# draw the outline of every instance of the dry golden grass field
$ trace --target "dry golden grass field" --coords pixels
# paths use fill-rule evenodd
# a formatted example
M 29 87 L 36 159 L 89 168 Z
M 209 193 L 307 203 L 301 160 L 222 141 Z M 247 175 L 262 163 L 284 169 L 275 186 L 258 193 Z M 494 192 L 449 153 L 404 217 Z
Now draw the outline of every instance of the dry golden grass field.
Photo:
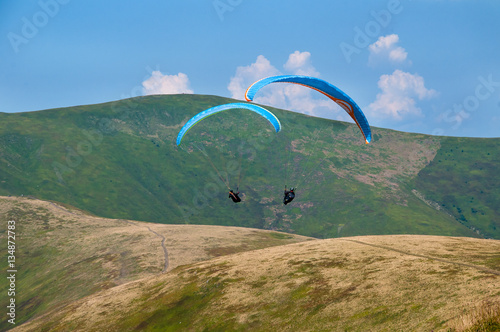
M 56 285 L 40 282 L 46 277 L 66 290 L 66 296 L 55 296 L 56 300 L 41 298 L 39 302 L 29 299 L 38 310 L 27 323 L 17 326 L 14 331 L 332 331 L 478 331 L 480 324 L 500 325 L 500 241 L 457 237 L 399 235 L 389 236 L 365 236 L 319 240 L 280 233 L 241 228 L 186 225 L 166 225 L 97 218 L 75 210 L 36 200 L 4 198 L 0 199 L 0 212 L 8 218 L 18 218 L 25 221 L 20 245 L 30 248 L 21 257 L 31 264 L 57 269 L 55 275 L 26 266 L 31 272 L 24 279 L 39 291 L 32 296 L 42 297 L 40 292 Z M 51 245 L 50 256 L 42 260 L 44 243 Z M 165 273 L 165 253 L 162 246 L 163 238 L 168 255 L 168 265 Z M 37 275 L 38 284 L 32 280 L 32 274 Z
M 130 281 L 167 272 L 178 266 L 206 260 L 223 255 L 273 246 L 311 240 L 307 237 L 270 231 L 233 227 L 185 225 L 167 225 L 124 220 L 106 219 L 93 216 L 79 210 L 50 202 L 26 198 L 0 197 L 0 219 L 3 226 L 0 232 L 1 243 L 5 243 L 7 236 L 7 220 L 14 220 L 16 224 L 16 257 L 18 290 L 16 300 L 20 305 L 17 310 L 18 322 L 24 319 L 30 319 L 50 310 L 101 290 L 110 288 Z M 8 288 L 6 279 L 1 281 L 0 303 L 7 303 L 7 294 L 3 291 Z M 7 316 L 0 319 L 0 331 L 6 325 Z M 7 262 L 7 248 L 2 254 L 2 261 Z

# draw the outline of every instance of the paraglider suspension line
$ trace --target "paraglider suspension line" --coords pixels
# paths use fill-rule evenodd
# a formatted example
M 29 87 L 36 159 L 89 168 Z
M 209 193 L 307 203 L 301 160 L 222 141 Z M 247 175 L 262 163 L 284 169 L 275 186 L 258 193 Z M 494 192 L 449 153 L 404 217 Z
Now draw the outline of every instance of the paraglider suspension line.
M 288 181 L 288 172 L 290 163 L 292 148 L 292 142 L 290 141 L 288 154 L 285 166 L 285 187 L 286 189 L 286 184 Z M 292 131 L 292 138 L 289 139 L 292 139 L 293 137 L 293 133 L 295 130 L 295 126 L 294 129 Z
M 317 167 L 325 158 L 322 159 L 319 163 L 315 165 L 314 163 L 310 164 L 311 158 L 311 157 L 314 153 L 316 150 L 316 146 L 319 140 L 320 134 L 321 134 L 321 130 L 317 132 L 317 136 L 313 144 L 313 146 L 311 150 L 310 148 L 310 153 L 306 160 L 304 164 L 304 170 L 302 173 L 302 179 L 296 187 L 300 186 Z
M 225 185 L 228 189 L 229 191 L 230 189 L 228 182 L 226 182 L 216 167 L 212 161 L 209 155 L 198 147 L 197 145 L 193 144 L 196 148 L 198 148 L 206 158 L 209 162 L 212 167 L 216 172 L 220 179 Z

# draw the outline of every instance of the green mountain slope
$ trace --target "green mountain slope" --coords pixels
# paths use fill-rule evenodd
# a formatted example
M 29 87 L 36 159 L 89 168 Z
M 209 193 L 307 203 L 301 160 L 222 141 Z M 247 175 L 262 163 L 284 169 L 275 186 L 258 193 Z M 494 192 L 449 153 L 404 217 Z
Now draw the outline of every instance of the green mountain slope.
M 0 114 L 0 195 L 27 195 L 63 202 L 105 217 L 129 219 L 166 223 L 180 223 L 230 225 L 280 230 L 322 238 L 341 236 L 375 234 L 425 234 L 500 237 L 499 224 L 500 191 L 493 180 L 482 175 L 493 171 L 498 164 L 499 139 L 477 140 L 461 138 L 460 145 L 467 153 L 448 148 L 454 139 L 398 132 L 372 127 L 374 140 L 366 146 L 355 124 L 326 120 L 271 108 L 283 124 L 283 131 L 276 135 L 264 119 L 248 111 L 238 111 L 215 115 L 200 123 L 187 134 L 180 149 L 174 143 L 181 126 L 195 114 L 209 107 L 235 101 L 215 96 L 187 95 L 141 97 L 109 103 L 17 114 Z M 456 183 L 472 169 L 439 163 L 436 158 L 448 153 L 459 165 L 479 163 L 483 166 L 473 174 L 474 188 L 478 192 L 471 204 L 469 185 Z M 234 189 L 239 182 L 244 202 L 236 205 L 227 198 L 227 189 L 221 178 Z M 281 203 L 284 185 L 298 187 L 296 200 L 286 207 Z M 481 141 L 491 152 L 491 158 L 485 158 Z
M 426 168 L 421 171 L 415 181 L 416 188 L 427 193 L 428 197 L 435 201 L 440 202 L 442 207 L 448 211 L 461 222 L 489 237 L 499 238 L 500 224 L 500 177 L 498 173 L 498 166 L 500 165 L 499 140 L 495 139 L 449 138 L 441 138 L 441 147 L 433 161 Z

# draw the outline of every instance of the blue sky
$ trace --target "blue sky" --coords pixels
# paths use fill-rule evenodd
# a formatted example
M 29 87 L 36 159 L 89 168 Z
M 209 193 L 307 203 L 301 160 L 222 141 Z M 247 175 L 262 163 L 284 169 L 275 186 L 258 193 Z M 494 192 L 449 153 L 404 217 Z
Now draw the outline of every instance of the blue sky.
M 500 137 L 500 2 L 496 0 L 362 0 L 339 1 L 212 0 L 128 1 L 26 0 L 22 1 L 0 0 L 0 112 L 19 112 L 105 102 L 143 94 L 172 93 L 210 94 L 243 99 L 242 91 L 255 80 L 274 74 L 304 74 L 319 77 L 337 86 L 352 97 L 363 110 L 371 125 L 404 131 L 453 136 L 484 137 Z M 319 116 L 348 121 L 346 113 L 314 91 L 285 84 L 264 89 L 256 102 Z

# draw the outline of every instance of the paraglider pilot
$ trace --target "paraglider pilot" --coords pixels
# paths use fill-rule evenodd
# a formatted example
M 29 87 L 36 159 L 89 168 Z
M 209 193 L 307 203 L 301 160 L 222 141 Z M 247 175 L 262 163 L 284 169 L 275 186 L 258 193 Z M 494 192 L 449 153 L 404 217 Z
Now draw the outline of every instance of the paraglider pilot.
M 284 197 L 284 202 L 283 200 L 284 205 L 286 205 L 292 201 L 295 197 L 295 193 L 294 192 L 295 188 L 291 188 L 288 192 L 286 189 L 286 188 L 285 186 Z
M 238 196 L 240 192 L 234 193 L 233 190 L 230 190 L 229 193 L 229 198 L 231 198 L 235 204 L 236 203 L 241 202 L 241 198 Z

